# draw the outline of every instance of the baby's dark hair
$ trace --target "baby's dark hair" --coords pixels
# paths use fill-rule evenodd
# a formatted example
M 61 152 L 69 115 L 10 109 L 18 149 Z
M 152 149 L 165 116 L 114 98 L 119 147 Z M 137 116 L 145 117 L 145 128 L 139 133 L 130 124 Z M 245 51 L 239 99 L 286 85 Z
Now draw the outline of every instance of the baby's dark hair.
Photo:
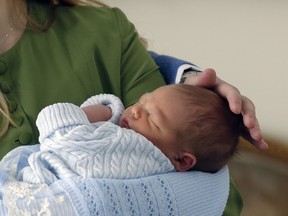
M 187 120 L 184 125 L 184 129 L 180 139 L 188 149 L 192 151 L 196 158 L 196 163 L 190 170 L 195 170 L 209 172 L 215 172 L 225 166 L 228 162 L 236 153 L 240 135 L 240 129 L 243 124 L 242 115 L 235 115 L 230 109 L 227 101 L 214 92 L 208 89 L 183 84 L 174 85 L 179 92 L 180 97 L 183 97 L 184 103 L 187 108 L 186 118 Z

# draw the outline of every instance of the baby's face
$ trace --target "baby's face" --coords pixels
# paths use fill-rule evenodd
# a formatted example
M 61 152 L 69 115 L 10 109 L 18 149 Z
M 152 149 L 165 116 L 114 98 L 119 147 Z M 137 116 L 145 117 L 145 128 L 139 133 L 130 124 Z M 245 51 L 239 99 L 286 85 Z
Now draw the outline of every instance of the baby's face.
M 142 96 L 137 103 L 129 107 L 124 111 L 119 123 L 121 127 L 131 129 L 141 134 L 149 140 L 163 152 L 167 157 L 171 159 L 180 148 L 180 147 L 177 141 L 179 140 L 179 131 L 183 126 L 184 121 L 185 123 L 185 113 L 184 115 L 185 108 L 180 104 L 184 103 L 177 96 L 178 93 L 172 88 L 169 86 L 164 86 Z

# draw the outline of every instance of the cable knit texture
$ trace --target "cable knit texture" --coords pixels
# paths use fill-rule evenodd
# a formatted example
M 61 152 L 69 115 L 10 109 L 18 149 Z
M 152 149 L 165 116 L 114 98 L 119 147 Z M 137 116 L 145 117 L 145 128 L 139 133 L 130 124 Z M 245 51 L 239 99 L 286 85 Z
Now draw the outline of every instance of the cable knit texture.
M 58 103 L 44 108 L 39 114 L 36 123 L 39 129 L 40 135 L 40 151 L 30 155 L 28 161 L 29 165 L 22 170 L 20 180 L 31 183 L 42 183 L 51 184 L 59 179 L 70 178 L 80 176 L 85 178 L 89 177 L 108 178 L 136 178 L 174 171 L 174 167 L 168 158 L 146 138 L 130 129 L 122 128 L 111 122 L 100 122 L 91 124 L 88 120 L 84 112 L 80 107 L 67 103 Z M 118 122 L 123 109 L 120 99 L 112 95 L 103 94 L 92 97 L 85 102 L 81 107 L 99 103 L 110 106 L 112 111 L 113 116 L 110 120 Z
M 118 216 L 175 215 L 187 216 L 200 215 L 222 215 L 227 201 L 229 190 L 229 175 L 227 166 L 215 174 L 196 172 L 176 173 L 173 166 L 165 155 L 146 139 L 131 130 L 121 128 L 110 122 L 90 124 L 80 107 L 66 103 L 52 105 L 46 108 L 39 114 L 37 122 L 40 132 L 40 145 L 18 147 L 6 155 L 0 163 L 0 215 L 49 215 L 58 216 L 67 215 L 72 216 L 95 215 Z M 113 121 L 120 117 L 117 103 L 110 103 L 112 111 L 117 116 Z M 99 100 L 92 97 L 89 102 Z
M 178 173 L 172 172 L 160 175 L 156 175 L 135 179 L 125 179 L 73 178 L 61 179 L 50 185 L 44 184 L 30 184 L 22 181 L 18 181 L 11 176 L 7 179 L 7 173 L 0 172 L 0 182 L 6 187 L 0 187 L 0 210 L 1 216 L 10 215 L 46 215 L 61 216 L 66 215 L 73 216 L 100 215 L 111 216 L 115 215 L 122 216 L 165 216 L 169 215 L 174 216 L 218 216 L 222 215 L 224 208 L 226 204 L 229 190 L 229 177 L 228 168 L 226 167 L 216 173 L 212 174 L 208 173 L 194 172 Z M 25 151 L 31 146 L 27 146 L 21 150 Z

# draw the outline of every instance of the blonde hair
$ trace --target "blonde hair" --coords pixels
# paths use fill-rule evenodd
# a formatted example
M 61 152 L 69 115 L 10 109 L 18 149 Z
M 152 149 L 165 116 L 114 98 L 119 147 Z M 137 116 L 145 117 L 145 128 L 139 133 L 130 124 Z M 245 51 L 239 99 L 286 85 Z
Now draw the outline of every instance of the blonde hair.
M 16 127 L 18 126 L 14 123 L 14 122 L 10 117 L 8 104 L 7 103 L 4 95 L 1 91 L 0 93 L 0 115 L 1 113 L 0 120 L 0 138 L 5 134 L 8 129 L 9 125 L 11 124 Z
M 74 7 L 72 6 L 83 5 L 91 5 L 97 7 L 107 7 L 109 6 L 105 4 L 100 1 L 96 0 L 36 0 L 39 2 L 45 3 L 49 5 L 50 5 L 50 10 L 46 20 L 46 23 L 37 23 L 31 19 L 27 13 L 25 8 L 22 8 L 21 12 L 24 14 L 27 19 L 27 28 L 29 28 L 33 30 L 38 30 L 43 31 L 48 30 L 54 21 L 56 8 L 61 5 L 69 6 Z M 22 0 L 22 1 L 26 2 L 30 0 Z

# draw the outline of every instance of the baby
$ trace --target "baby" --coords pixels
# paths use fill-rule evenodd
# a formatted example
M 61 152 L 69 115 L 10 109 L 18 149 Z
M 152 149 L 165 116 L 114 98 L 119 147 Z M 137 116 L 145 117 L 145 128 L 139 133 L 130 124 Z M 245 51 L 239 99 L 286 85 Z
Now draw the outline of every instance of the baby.
M 70 103 L 58 103 L 46 107 L 39 113 L 36 124 L 40 132 L 38 150 L 32 153 L 20 147 L 15 149 L 4 157 L 1 163 L 5 169 L 14 174 L 17 180 L 32 183 L 43 183 L 50 184 L 60 179 L 77 177 L 90 178 L 114 178 L 118 179 L 137 178 L 175 171 L 183 171 L 194 170 L 208 172 L 215 172 L 223 167 L 234 154 L 236 150 L 239 137 L 239 129 L 242 124 L 242 117 L 231 112 L 226 101 L 212 91 L 202 88 L 181 84 L 175 84 L 161 87 L 149 93 L 144 94 L 135 104 L 124 110 L 123 104 L 117 96 L 107 94 L 97 95 L 90 98 L 79 107 Z M 13 170 L 15 166 L 18 170 Z
M 208 172 L 214 172 L 223 167 L 234 154 L 239 140 L 241 123 L 243 124 L 241 115 L 236 115 L 231 112 L 227 102 L 213 92 L 209 90 L 193 86 L 181 84 L 176 84 L 161 87 L 150 93 L 146 93 L 140 98 L 138 102 L 124 110 L 119 122 L 120 127 L 131 129 L 147 138 L 165 154 L 170 160 L 178 172 L 179 171 L 196 170 Z M 89 120 L 93 122 L 96 112 L 93 113 L 93 106 L 84 108 Z M 109 119 L 111 114 L 107 107 L 103 106 L 108 114 L 105 120 Z

